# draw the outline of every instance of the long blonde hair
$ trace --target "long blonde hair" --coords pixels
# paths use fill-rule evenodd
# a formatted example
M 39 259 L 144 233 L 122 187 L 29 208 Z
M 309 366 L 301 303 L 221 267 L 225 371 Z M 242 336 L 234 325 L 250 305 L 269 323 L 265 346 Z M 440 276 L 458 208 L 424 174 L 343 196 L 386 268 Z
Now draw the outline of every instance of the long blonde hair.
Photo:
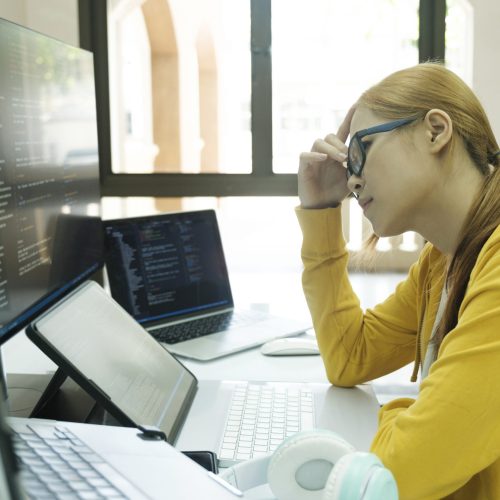
M 457 249 L 451 260 L 446 281 L 449 293 L 446 308 L 433 341 L 439 346 L 446 334 L 456 326 L 460 306 L 463 300 L 469 279 L 479 253 L 485 242 L 500 223 L 500 177 L 498 145 L 483 107 L 470 88 L 455 74 L 438 63 L 424 63 L 394 73 L 366 91 L 359 100 L 359 104 L 369 109 L 382 118 L 395 119 L 417 116 L 424 117 L 429 110 L 436 108 L 443 110 L 450 116 L 453 124 L 453 134 L 450 144 L 450 152 L 454 148 L 457 141 L 461 140 L 475 166 L 483 176 L 484 182 L 462 228 Z M 371 238 L 370 245 L 375 243 L 377 238 Z

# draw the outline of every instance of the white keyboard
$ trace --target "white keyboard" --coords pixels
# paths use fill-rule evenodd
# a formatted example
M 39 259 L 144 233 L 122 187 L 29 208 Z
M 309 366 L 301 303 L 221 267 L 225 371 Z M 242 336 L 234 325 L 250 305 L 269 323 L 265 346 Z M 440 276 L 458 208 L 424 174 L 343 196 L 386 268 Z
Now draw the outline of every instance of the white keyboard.
M 285 438 L 302 430 L 312 429 L 314 425 L 314 405 L 312 392 L 304 389 L 294 389 L 286 387 L 248 383 L 237 386 L 234 390 L 226 424 L 222 444 L 218 454 L 220 467 L 228 467 L 238 462 L 255 457 L 266 455 L 275 450 Z

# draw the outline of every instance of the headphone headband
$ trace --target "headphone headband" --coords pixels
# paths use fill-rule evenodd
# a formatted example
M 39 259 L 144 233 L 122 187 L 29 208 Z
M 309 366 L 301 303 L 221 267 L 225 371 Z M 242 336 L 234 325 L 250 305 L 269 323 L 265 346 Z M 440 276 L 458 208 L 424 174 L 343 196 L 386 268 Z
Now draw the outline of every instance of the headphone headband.
M 220 477 L 239 490 L 244 491 L 267 483 L 267 471 L 272 454 L 266 456 L 253 459 L 240 463 L 226 470 L 220 474 Z

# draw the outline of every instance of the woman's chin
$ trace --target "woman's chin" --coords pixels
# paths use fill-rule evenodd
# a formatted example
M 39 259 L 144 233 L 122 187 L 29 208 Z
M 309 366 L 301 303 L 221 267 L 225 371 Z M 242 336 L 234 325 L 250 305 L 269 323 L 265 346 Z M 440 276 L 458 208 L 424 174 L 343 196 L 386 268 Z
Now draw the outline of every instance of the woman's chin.
M 385 226 L 381 224 L 378 224 L 374 221 L 370 220 L 374 234 L 380 238 L 385 237 L 390 237 L 397 236 L 401 235 L 404 231 L 400 230 L 395 229 L 397 228 L 392 228 L 389 226 Z

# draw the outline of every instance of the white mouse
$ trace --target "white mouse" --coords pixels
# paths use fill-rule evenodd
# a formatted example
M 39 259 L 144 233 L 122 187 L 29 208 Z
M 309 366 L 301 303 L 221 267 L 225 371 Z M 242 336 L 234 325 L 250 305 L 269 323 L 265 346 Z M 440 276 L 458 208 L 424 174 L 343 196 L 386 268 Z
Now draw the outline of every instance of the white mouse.
M 319 354 L 319 349 L 316 340 L 312 338 L 293 337 L 291 338 L 282 338 L 269 341 L 261 346 L 261 353 L 265 355 L 272 356 L 303 355 L 315 355 Z

